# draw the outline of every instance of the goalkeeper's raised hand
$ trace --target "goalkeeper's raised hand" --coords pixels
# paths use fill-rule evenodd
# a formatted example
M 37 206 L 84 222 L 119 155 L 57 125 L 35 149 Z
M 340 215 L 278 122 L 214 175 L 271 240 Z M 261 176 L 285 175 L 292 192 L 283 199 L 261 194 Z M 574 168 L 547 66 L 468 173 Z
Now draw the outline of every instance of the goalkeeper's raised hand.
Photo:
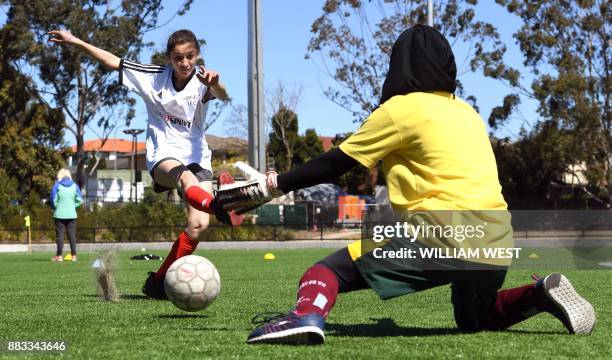
M 240 170 L 248 180 L 220 186 L 216 195 L 216 200 L 219 206 L 225 211 L 229 211 L 233 210 L 239 215 L 256 208 L 270 201 L 274 198 L 284 194 L 278 187 L 277 178 L 277 173 L 273 171 L 263 174 L 245 163 L 238 160 L 234 165 L 238 170 Z
M 216 207 L 224 211 L 235 210 L 236 214 L 242 214 L 286 193 L 296 190 L 331 181 L 353 168 L 359 165 L 359 163 L 339 149 L 335 148 L 310 160 L 301 166 L 279 175 L 275 172 L 270 172 L 263 174 L 246 164 L 240 161 L 233 164 L 247 177 L 247 181 L 221 186 L 217 192 L 214 202 Z

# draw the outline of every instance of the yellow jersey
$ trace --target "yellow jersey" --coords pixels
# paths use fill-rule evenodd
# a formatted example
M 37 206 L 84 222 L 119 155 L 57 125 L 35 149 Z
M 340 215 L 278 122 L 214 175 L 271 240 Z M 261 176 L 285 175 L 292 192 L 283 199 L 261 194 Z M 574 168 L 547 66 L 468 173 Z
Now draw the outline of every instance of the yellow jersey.
M 401 221 L 409 219 L 415 224 L 425 226 L 436 225 L 440 229 L 464 229 L 467 225 L 481 229 L 482 236 L 457 240 L 457 236 L 433 232 L 419 237 L 418 242 L 430 247 L 465 249 L 508 247 L 513 246 L 509 212 L 501 191 L 495 158 L 485 126 L 478 113 L 468 104 L 450 93 L 440 92 L 430 93 L 417 92 L 404 95 L 394 96 L 376 109 L 358 130 L 340 145 L 341 151 L 370 169 L 380 160 L 386 178 L 390 203 Z M 501 265 L 509 265 L 509 259 L 495 258 L 491 259 L 477 258 L 470 261 Z M 358 242 L 348 247 L 352 258 L 357 259 L 366 249 Z
M 342 151 L 366 167 L 371 168 L 381 159 L 388 187 L 389 199 L 395 210 L 502 210 L 508 207 L 502 195 L 495 159 L 485 126 L 478 113 L 468 104 L 449 93 L 429 93 L 417 92 L 391 98 L 374 111 L 357 132 L 344 141 L 339 147 Z

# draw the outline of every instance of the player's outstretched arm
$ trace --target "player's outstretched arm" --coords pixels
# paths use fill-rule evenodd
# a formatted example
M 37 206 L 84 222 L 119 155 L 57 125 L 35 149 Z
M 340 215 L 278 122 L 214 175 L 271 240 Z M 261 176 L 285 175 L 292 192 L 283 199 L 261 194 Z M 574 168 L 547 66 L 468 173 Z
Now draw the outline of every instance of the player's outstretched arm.
M 298 167 L 278 176 L 277 181 L 279 190 L 280 188 L 284 193 L 305 188 L 316 185 L 333 181 L 350 170 L 360 165 L 358 161 L 345 153 L 339 148 L 335 148 L 314 158 Z
M 291 191 L 331 181 L 360 164 L 341 150 L 337 148 L 314 158 L 301 166 L 286 173 L 278 175 L 273 171 L 265 175 L 258 172 L 242 162 L 238 162 L 234 165 L 244 173 L 249 180 L 242 183 L 234 183 L 225 188 L 221 187 L 217 194 L 217 200 L 220 207 L 226 211 L 236 210 L 237 215 L 258 207 L 278 196 Z
M 98 61 L 109 70 L 119 70 L 120 62 L 120 58 L 113 54 L 105 50 L 96 47 L 76 37 L 67 31 L 61 30 L 52 30 L 47 33 L 52 36 L 48 41 L 63 45 L 72 45 L 76 46 L 90 56 Z

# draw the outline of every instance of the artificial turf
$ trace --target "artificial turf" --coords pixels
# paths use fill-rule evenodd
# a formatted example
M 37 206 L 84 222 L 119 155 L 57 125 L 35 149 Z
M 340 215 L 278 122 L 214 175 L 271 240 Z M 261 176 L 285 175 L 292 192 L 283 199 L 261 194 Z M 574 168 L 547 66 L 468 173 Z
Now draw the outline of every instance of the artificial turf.
M 471 358 L 597 359 L 612 358 L 612 321 L 612 273 L 607 270 L 563 270 L 578 291 L 594 305 L 599 322 L 591 336 L 569 336 L 561 323 L 548 314 L 541 314 L 503 332 L 458 333 L 455 329 L 448 286 L 381 302 L 372 291 L 364 291 L 341 295 L 326 324 L 326 342 L 323 346 L 305 347 L 273 345 L 246 346 L 245 340 L 252 327 L 250 320 L 257 312 L 286 311 L 294 304 L 297 281 L 307 267 L 332 251 L 328 249 L 275 250 L 276 261 L 263 261 L 265 251 L 247 250 L 214 250 L 196 252 L 215 263 L 220 272 L 222 284 L 221 295 L 211 307 L 199 313 L 184 313 L 165 301 L 146 300 L 139 292 L 147 271 L 156 269 L 160 262 L 129 260 L 136 252 L 119 252 L 117 279 L 122 298 L 118 303 L 101 302 L 96 295 L 91 264 L 97 254 L 81 253 L 78 262 L 51 263 L 49 253 L 19 254 L 0 254 L 0 340 L 63 340 L 69 344 L 67 350 L 55 355 L 79 359 L 131 359 L 274 358 Z M 510 270 L 504 287 L 518 286 L 529 281 L 530 269 Z M 34 357 L 48 358 L 54 355 L 41 353 L 10 353 L 2 349 L 0 357 Z

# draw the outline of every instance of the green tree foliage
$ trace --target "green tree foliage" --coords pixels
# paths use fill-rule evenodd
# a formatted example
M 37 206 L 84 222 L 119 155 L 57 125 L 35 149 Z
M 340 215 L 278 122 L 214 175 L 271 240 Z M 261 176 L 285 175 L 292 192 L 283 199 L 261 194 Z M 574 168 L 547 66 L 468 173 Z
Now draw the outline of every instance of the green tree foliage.
M 512 142 L 508 139 L 493 139 L 492 144 L 496 157 L 503 193 L 507 199 L 528 198 L 543 198 L 548 194 L 552 183 L 560 183 L 564 170 L 563 165 L 571 154 L 556 149 L 565 149 L 569 140 L 567 135 L 554 126 L 544 123 L 537 126 L 536 130 L 530 133 L 523 130 L 520 135 L 518 140 Z
M 414 24 L 426 23 L 427 0 L 396 0 L 374 1 L 342 0 L 327 0 L 323 7 L 323 14 L 313 22 L 311 29 L 313 35 L 307 49 L 307 58 L 315 56 L 321 68 L 337 82 L 337 86 L 325 89 L 324 93 L 330 100 L 351 112 L 355 118 L 355 122 L 361 122 L 378 107 L 383 82 L 386 75 L 391 49 L 399 34 Z M 458 59 L 458 74 L 471 70 L 475 70 L 484 63 L 494 66 L 499 63 L 506 49 L 493 25 L 475 19 L 475 10 L 478 0 L 442 0 L 434 2 L 434 12 L 436 16 L 435 27 L 443 33 L 453 45 L 459 42 L 467 43 L 470 50 L 463 63 Z M 476 98 L 459 93 L 474 104 Z
M 296 147 L 294 165 L 302 164 L 319 155 L 324 152 L 322 142 L 317 133 L 315 129 L 307 129 L 304 135 L 300 137 L 298 143 Z
M 18 210 L 14 203 L 15 199 L 19 198 L 18 184 L 17 180 L 13 177 L 8 176 L 6 170 L 0 166 L 0 223 L 3 227 L 6 226 L 7 222 L 6 220 L 12 216 L 18 213 Z
M 611 33 L 612 8 L 610 0 L 550 1 L 538 1 L 495 0 L 511 13 L 521 18 L 523 24 L 514 35 L 524 56 L 524 64 L 531 73 L 533 79 L 529 85 L 518 80 L 524 77 L 517 70 L 505 65 L 484 64 L 485 74 L 506 82 L 514 91 L 504 99 L 504 104 L 494 109 L 488 121 L 493 128 L 502 126 L 519 104 L 521 95 L 535 99 L 539 104 L 537 124 L 530 133 L 523 133 L 514 147 L 525 146 L 524 155 L 551 153 L 546 158 L 559 162 L 554 165 L 556 172 L 570 173 L 576 165 L 584 166 L 588 185 L 597 196 L 612 199 L 612 117 L 611 112 L 612 66 Z M 534 163 L 534 168 L 522 169 L 532 175 L 539 165 Z M 537 182 L 549 181 L 548 176 L 543 176 Z M 521 170 L 517 168 L 513 170 L 520 174 Z M 545 168 L 553 164 L 544 164 Z
M 24 56 L 12 61 L 21 72 L 36 72 L 40 86 L 38 90 L 44 95 L 40 100 L 48 101 L 53 107 L 61 109 L 68 121 L 66 128 L 75 136 L 77 148 L 75 156 L 77 167 L 77 182 L 82 186 L 85 180 L 84 172 L 85 158 L 83 149 L 85 129 L 92 129 L 97 125 L 104 133 L 98 136 L 104 138 L 120 123 L 129 124 L 134 115 L 134 99 L 128 96 L 127 89 L 119 85 L 117 78 L 97 62 L 81 53 L 74 47 L 49 44 L 47 32 L 54 29 L 68 28 L 75 36 L 121 57 L 136 59 L 142 50 L 151 45 L 143 41 L 143 34 L 157 27 L 158 16 L 163 7 L 160 0 L 136 0 L 119 2 L 108 0 L 48 0 L 30 1 L 4 0 L 8 7 L 6 27 L 10 28 L 17 39 L 5 51 L 20 53 Z M 189 0 L 182 3 L 179 13 L 183 13 L 193 1 Z M 31 82 L 30 88 L 38 88 Z
M 8 25 L 0 30 L 0 77 L 2 81 L 0 87 L 0 153 L 0 213 L 7 211 L 9 202 L 25 203 L 32 197 L 38 199 L 47 197 L 57 172 L 63 166 L 63 160 L 59 151 L 63 145 L 63 132 L 64 118 L 61 111 L 51 107 L 41 100 L 39 94 L 31 87 L 32 79 L 22 74 L 12 65 L 14 60 L 21 58 L 26 54 L 12 49 L 12 44 L 18 41 L 20 35 L 13 26 Z
M 320 154 L 323 153 L 323 145 L 318 135 L 314 129 L 307 129 L 303 137 L 298 134 L 298 121 L 297 114 L 286 108 L 281 108 L 271 119 L 272 131 L 270 132 L 267 147 L 267 152 L 274 162 L 275 170 L 279 172 L 285 172 L 298 165 L 302 164 Z

